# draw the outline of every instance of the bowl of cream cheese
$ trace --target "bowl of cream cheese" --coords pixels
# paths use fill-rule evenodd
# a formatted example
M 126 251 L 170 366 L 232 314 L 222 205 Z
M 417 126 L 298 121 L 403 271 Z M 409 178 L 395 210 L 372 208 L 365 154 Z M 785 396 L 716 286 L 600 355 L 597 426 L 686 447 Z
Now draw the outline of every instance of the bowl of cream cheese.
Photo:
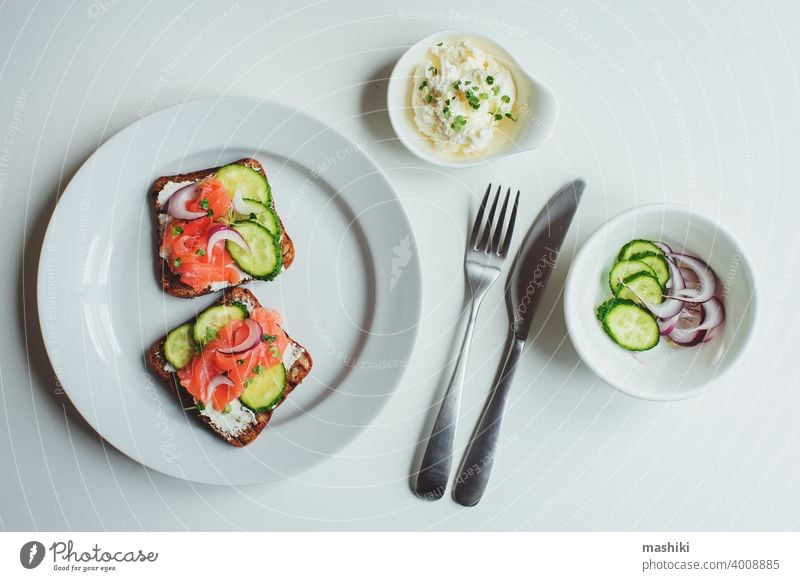
M 450 167 L 474 166 L 509 154 L 535 149 L 545 143 L 552 133 L 558 116 L 558 102 L 550 89 L 527 73 L 505 49 L 489 38 L 470 31 L 451 30 L 434 34 L 419 41 L 405 52 L 394 67 L 388 84 L 387 105 L 391 123 L 400 141 L 415 155 L 434 164 Z

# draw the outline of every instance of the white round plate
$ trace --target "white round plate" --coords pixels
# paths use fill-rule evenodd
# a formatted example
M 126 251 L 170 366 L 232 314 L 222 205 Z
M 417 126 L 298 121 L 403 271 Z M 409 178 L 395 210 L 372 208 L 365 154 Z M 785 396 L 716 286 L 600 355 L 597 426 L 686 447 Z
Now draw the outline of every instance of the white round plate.
M 301 112 L 282 105 L 248 98 L 224 98 L 193 101 L 162 110 L 134 123 L 102 145 L 77 172 L 64 193 L 50 221 L 40 259 L 37 290 L 40 322 L 50 360 L 71 401 L 94 429 L 119 450 L 152 469 L 197 482 L 236 485 L 265 482 L 301 472 L 329 458 L 371 423 L 401 378 L 415 341 L 421 306 L 420 274 L 412 230 L 390 185 L 372 159 L 343 135 Z M 256 441 L 240 450 L 227 444 L 183 410 L 175 397 L 145 367 L 144 352 L 168 331 L 214 302 L 216 295 L 185 300 L 163 294 L 156 277 L 153 224 L 147 194 L 155 177 L 217 166 L 245 157 L 258 158 L 268 174 L 278 211 L 296 246 L 296 262 L 273 282 L 258 282 L 248 285 L 264 306 L 277 308 L 284 314 L 286 331 L 313 354 L 314 370 L 274 414 L 272 421 Z

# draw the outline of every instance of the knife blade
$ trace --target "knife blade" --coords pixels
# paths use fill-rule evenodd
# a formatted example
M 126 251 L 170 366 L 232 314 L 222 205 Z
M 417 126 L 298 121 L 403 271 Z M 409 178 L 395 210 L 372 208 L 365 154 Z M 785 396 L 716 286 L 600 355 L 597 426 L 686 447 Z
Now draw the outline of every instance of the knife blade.
M 522 243 L 507 281 L 506 298 L 511 316 L 511 336 L 502 365 L 466 451 L 453 490 L 454 500 L 464 506 L 475 506 L 483 496 L 493 466 L 503 416 L 517 364 L 522 354 L 536 310 L 540 303 L 542 294 L 556 263 L 563 242 L 586 186 L 585 180 L 579 178 L 562 187 L 547 203 L 537 217 Z
M 586 180 L 579 178 L 565 185 L 553 195 L 538 215 L 521 245 L 507 282 L 506 299 L 510 311 L 512 330 L 516 338 L 525 340 L 528 336 L 531 325 L 545 287 L 556 264 L 560 249 L 586 186 Z

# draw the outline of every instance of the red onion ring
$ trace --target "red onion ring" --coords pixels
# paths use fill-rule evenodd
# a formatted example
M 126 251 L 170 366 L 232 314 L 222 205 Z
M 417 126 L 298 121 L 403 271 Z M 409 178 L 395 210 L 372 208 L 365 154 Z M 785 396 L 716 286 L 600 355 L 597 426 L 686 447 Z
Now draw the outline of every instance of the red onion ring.
M 662 336 L 666 336 L 670 334 L 676 327 L 681 316 L 683 311 L 668 319 L 659 319 L 657 322 Z
M 695 330 L 710 330 L 716 328 L 725 321 L 725 310 L 721 301 L 717 297 L 713 297 L 705 303 L 701 305 L 703 312 L 702 324 L 696 327 Z
M 722 328 L 722 324 L 719 325 L 706 331 L 705 338 L 704 336 L 703 342 L 706 343 L 710 342 L 716 335 L 720 330 Z
M 209 238 L 206 249 L 206 255 L 210 261 L 212 254 L 213 248 L 220 242 L 224 240 L 233 242 L 244 249 L 249 251 L 249 245 L 241 234 L 232 228 L 224 225 L 215 225 L 209 231 Z
M 648 303 L 639 297 L 643 303 L 653 315 L 660 318 L 667 319 L 679 314 L 684 307 L 684 303 L 680 300 L 670 297 L 666 298 L 664 302 L 658 305 Z
M 674 297 L 687 303 L 704 303 L 713 297 L 716 291 L 716 276 L 711 268 L 703 261 L 698 258 L 684 254 L 677 253 L 673 253 L 667 256 L 676 259 L 680 267 L 690 270 L 693 274 L 697 276 L 699 283 L 699 289 L 684 289 L 673 294 Z
M 705 314 L 702 306 L 686 305 L 679 315 L 677 323 L 673 329 L 667 336 L 678 345 L 687 347 L 696 345 L 704 339 L 705 331 L 695 329 L 703 323 Z
M 221 385 L 224 385 L 232 387 L 234 386 L 234 382 L 225 375 L 221 374 L 214 377 L 210 380 L 206 388 L 206 398 L 204 404 L 207 408 L 210 403 L 216 388 Z
M 690 347 L 695 346 L 702 342 L 706 334 L 705 330 L 693 332 L 676 328 L 667 336 L 676 344 L 683 347 Z
M 694 346 L 701 342 L 706 342 L 710 340 L 707 335 L 720 326 L 725 321 L 725 311 L 722 303 L 717 297 L 712 297 L 709 301 L 700 305 L 700 319 L 698 324 L 685 328 L 675 327 L 668 335 L 673 341 L 682 346 Z
M 683 268 L 679 268 L 680 272 L 683 277 L 686 289 L 699 290 L 699 281 L 695 273 L 689 269 Z
M 259 323 L 251 319 L 248 319 L 244 321 L 248 329 L 248 335 L 244 340 L 237 344 L 230 347 L 221 347 L 216 350 L 223 355 L 238 355 L 246 352 L 257 346 L 261 341 L 263 333 L 263 329 Z
M 182 187 L 175 191 L 170 198 L 167 210 L 169 214 L 175 218 L 183 220 L 192 220 L 206 216 L 207 212 L 192 212 L 186 209 L 186 204 L 195 198 L 197 193 L 197 183 L 193 183 Z
M 660 249 L 666 254 L 672 254 L 673 252 L 670 246 L 664 242 L 658 241 L 657 242 L 653 242 L 654 245 Z
M 685 281 L 680 269 L 673 259 L 667 256 L 666 261 L 668 265 L 670 274 L 668 282 L 670 284 L 671 294 L 673 294 L 677 291 L 683 291 L 686 287 Z

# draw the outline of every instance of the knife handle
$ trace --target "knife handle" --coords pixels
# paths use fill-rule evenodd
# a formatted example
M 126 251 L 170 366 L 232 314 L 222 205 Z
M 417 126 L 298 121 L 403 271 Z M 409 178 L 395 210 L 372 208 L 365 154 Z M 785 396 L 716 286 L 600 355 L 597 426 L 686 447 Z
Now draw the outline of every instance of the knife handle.
M 453 495 L 456 502 L 464 506 L 475 506 L 481 499 L 489 480 L 495 456 L 503 416 L 517 364 L 525 344 L 525 340 L 513 337 L 508 347 L 503 365 L 497 382 L 492 389 L 479 422 L 474 432 L 465 454 L 455 482 Z

